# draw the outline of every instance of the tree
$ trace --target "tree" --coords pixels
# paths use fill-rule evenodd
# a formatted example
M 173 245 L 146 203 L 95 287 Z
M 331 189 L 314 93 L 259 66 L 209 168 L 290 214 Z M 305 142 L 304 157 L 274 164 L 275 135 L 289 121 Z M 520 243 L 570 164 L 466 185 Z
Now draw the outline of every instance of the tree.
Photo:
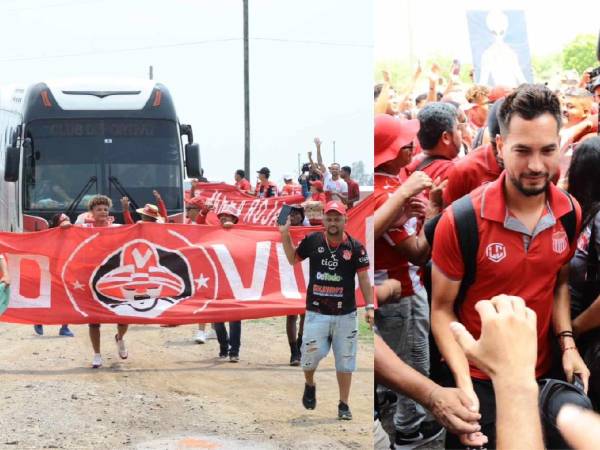
M 562 53 L 553 53 L 541 56 L 532 55 L 531 62 L 535 82 L 541 83 L 550 81 L 555 77 L 561 74 L 563 66 L 562 65 Z
M 563 68 L 567 70 L 574 69 L 581 75 L 588 67 L 595 67 L 598 63 L 596 59 L 596 36 L 589 34 L 579 35 L 563 49 Z

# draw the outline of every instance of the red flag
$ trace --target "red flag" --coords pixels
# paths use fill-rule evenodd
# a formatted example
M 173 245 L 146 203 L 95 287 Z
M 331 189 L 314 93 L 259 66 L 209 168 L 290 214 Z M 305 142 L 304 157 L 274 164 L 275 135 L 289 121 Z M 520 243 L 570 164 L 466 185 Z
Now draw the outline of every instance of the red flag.
M 241 191 L 235 186 L 224 183 L 198 183 L 193 196 L 198 196 L 212 203 L 216 214 L 222 211 L 226 206 L 233 206 L 238 213 L 240 223 L 259 225 L 275 226 L 277 218 L 282 206 L 286 204 L 290 205 L 305 202 L 303 195 L 284 196 L 265 198 L 261 199 Z

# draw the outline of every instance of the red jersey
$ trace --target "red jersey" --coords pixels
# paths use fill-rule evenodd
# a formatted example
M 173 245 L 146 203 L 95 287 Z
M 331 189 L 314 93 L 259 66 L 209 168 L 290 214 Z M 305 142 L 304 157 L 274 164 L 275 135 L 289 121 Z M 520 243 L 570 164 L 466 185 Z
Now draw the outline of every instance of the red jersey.
M 457 160 L 447 172 L 448 184 L 443 192 L 444 204 L 448 205 L 482 185 L 493 181 L 497 179 L 502 171 L 494 155 L 491 143 L 478 148 L 467 154 L 464 158 Z
M 376 285 L 391 277 L 401 282 L 401 297 L 412 296 L 417 291 L 423 288 L 419 273 L 419 267 L 412 264 L 400 253 L 394 247 L 420 231 L 421 224 L 417 222 L 416 218 L 412 218 L 402 224 L 393 224 L 375 243 L 375 275 Z M 389 197 L 401 184 L 398 177 L 382 173 L 375 173 L 374 181 L 375 187 L 374 194 L 375 210 L 382 206 Z
M 259 182 L 256 184 L 255 193 L 259 198 L 263 198 L 274 197 L 278 195 L 278 188 L 273 182 L 269 181 L 265 184 Z
M 441 182 L 447 178 L 448 172 L 454 164 L 453 160 L 442 158 L 438 159 L 434 159 L 428 163 L 425 167 L 419 168 L 420 163 L 428 156 L 424 153 L 421 153 L 413 158 L 410 164 L 401 169 L 400 173 L 400 177 L 402 181 L 406 180 L 413 172 L 420 170 L 424 172 L 434 181 L 439 177 Z M 422 192 L 426 198 L 429 198 L 429 191 L 428 189 Z
M 345 180 L 348 186 L 348 201 L 349 207 L 351 207 L 353 203 L 359 200 L 360 196 L 360 191 L 359 184 L 354 180 L 350 178 L 349 178 Z
M 282 196 L 291 196 L 302 195 L 302 187 L 298 184 L 293 183 L 291 184 L 284 184 L 280 192 L 281 197 Z
M 323 203 L 324 206 L 327 202 L 327 198 L 325 193 L 321 192 L 316 192 L 318 193 L 312 193 L 310 197 L 310 200 L 315 201 L 319 201 Z
M 242 191 L 246 192 L 251 190 L 251 185 L 249 181 L 247 179 L 243 178 L 241 180 L 235 183 L 235 186 Z
M 503 190 L 506 177 L 504 173 L 495 181 L 481 187 L 470 193 L 477 218 L 479 237 L 475 281 L 469 288 L 458 312 L 458 318 L 476 339 L 480 336 L 481 328 L 480 318 L 474 307 L 479 300 L 488 299 L 499 294 L 517 295 L 523 298 L 527 306 L 537 313 L 538 355 L 536 367 L 536 378 L 545 375 L 551 367 L 551 349 L 550 344 L 554 290 L 558 272 L 569 262 L 575 251 L 577 245 L 569 243 L 567 235 L 559 219 L 571 211 L 571 203 L 566 194 L 551 183 L 547 195 L 547 208 L 532 233 L 507 210 Z M 446 208 L 436 228 L 432 256 L 433 264 L 451 280 L 462 280 L 464 268 L 460 247 L 458 242 L 451 208 Z M 474 366 L 470 366 L 471 377 L 482 379 L 490 379 L 485 374 Z M 581 209 L 573 198 L 576 214 L 578 232 L 581 225 Z

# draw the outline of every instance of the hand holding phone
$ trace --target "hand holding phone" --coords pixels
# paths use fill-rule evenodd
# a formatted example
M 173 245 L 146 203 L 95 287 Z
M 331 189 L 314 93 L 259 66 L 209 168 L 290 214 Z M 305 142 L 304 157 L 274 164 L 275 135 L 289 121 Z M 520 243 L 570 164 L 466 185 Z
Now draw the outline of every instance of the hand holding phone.
M 292 209 L 290 205 L 285 205 L 285 203 L 282 207 L 277 220 L 278 225 L 282 226 L 285 225 L 290 214 Z

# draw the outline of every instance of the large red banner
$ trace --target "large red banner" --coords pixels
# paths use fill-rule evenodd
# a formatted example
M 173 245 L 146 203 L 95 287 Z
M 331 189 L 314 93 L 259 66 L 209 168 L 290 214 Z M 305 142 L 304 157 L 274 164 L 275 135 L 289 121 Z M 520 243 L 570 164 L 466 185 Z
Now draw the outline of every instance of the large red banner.
M 202 197 L 205 201 L 209 201 L 213 203 L 215 213 L 218 213 L 228 206 L 233 206 L 238 212 L 240 222 L 245 224 L 275 226 L 277 218 L 281 209 L 284 204 L 292 204 L 301 203 L 305 200 L 302 195 L 273 197 L 261 199 L 243 192 L 234 186 L 224 183 L 198 183 L 193 195 Z
M 2 321 L 33 324 L 92 323 L 150 323 L 173 324 L 229 321 L 300 313 L 304 310 L 306 286 L 308 281 L 308 261 L 292 266 L 287 262 L 277 227 L 237 225 L 230 229 L 212 225 L 196 225 L 141 223 L 135 225 L 106 228 L 87 228 L 73 227 L 29 233 L 0 233 L 0 252 L 6 257 L 11 278 L 11 294 L 8 308 L 1 317 Z M 369 197 L 350 212 L 347 232 L 367 245 L 369 256 L 373 262 L 372 227 L 373 205 Z M 312 227 L 292 228 L 293 242 L 297 243 L 306 234 L 319 229 Z

